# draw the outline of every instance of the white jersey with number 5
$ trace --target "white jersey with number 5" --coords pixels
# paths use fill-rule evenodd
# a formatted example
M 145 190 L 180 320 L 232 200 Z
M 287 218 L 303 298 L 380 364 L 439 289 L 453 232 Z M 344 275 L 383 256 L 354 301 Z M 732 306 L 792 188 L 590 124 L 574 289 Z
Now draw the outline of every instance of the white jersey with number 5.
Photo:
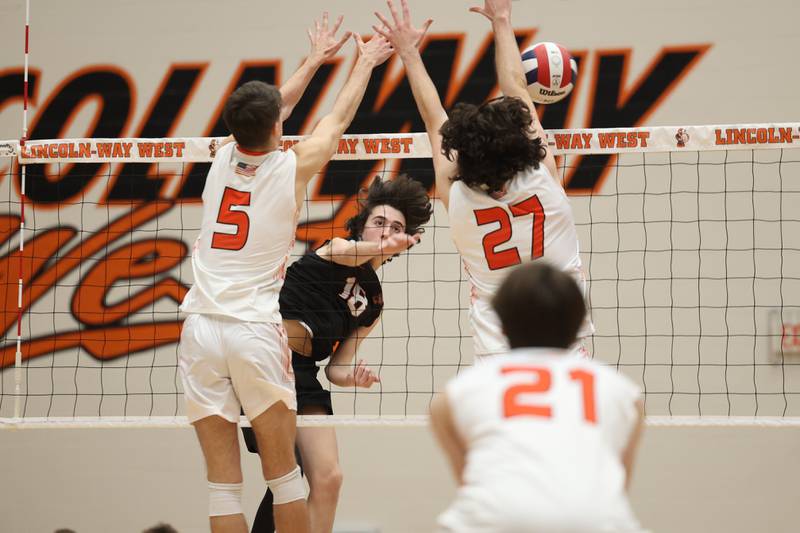
M 627 379 L 601 364 L 555 349 L 523 349 L 486 358 L 480 364 L 464 370 L 446 386 L 446 395 L 457 431 L 466 442 L 467 452 L 463 481 L 454 502 L 438 519 L 442 532 L 561 532 L 640 531 L 628 501 L 625 488 L 626 473 L 621 458 L 638 419 L 639 389 Z
M 532 260 L 543 259 L 557 268 L 572 275 L 585 293 L 586 287 L 572 210 L 566 193 L 543 164 L 538 168 L 520 172 L 508 182 L 504 195 L 492 195 L 470 188 L 460 181 L 453 182 L 450 190 L 448 213 L 453 239 L 462 259 L 472 286 L 472 302 L 470 311 L 476 355 L 506 352 L 508 348 L 497 317 L 490 305 L 490 301 L 511 267 Z M 591 335 L 594 329 L 588 316 L 579 333 L 579 339 Z
M 279 296 L 291 247 L 294 242 L 297 217 L 295 190 L 296 159 L 294 150 L 280 151 L 276 150 L 264 155 L 247 154 L 239 150 L 233 142 L 219 149 L 209 172 L 203 193 L 203 215 L 201 228 L 192 253 L 194 283 L 181 305 L 181 310 L 188 313 L 223 315 L 245 321 L 280 323 Z

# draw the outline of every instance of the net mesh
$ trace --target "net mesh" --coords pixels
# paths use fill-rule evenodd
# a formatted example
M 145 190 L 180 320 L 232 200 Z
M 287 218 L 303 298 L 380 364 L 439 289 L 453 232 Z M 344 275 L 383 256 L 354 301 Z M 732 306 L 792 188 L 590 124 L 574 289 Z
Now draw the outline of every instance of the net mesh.
M 798 213 L 800 152 L 794 148 L 800 129 L 795 125 L 742 126 L 551 132 L 549 137 L 570 192 L 587 277 L 596 334 L 586 342 L 590 353 L 632 378 L 643 389 L 649 416 L 800 417 L 800 230 Z M 9 141 L 8 158 L 0 158 L 0 229 L 4 327 L 0 403 L 0 419 L 7 421 L 152 420 L 183 415 L 176 343 L 182 318 L 176 307 L 192 282 L 190 252 L 201 219 L 201 204 L 184 191 L 202 189 L 202 178 L 219 140 L 195 139 L 94 139 L 35 141 L 23 148 Z M 380 323 L 358 352 L 382 378 L 372 389 L 332 389 L 334 410 L 341 418 L 363 417 L 375 420 L 412 419 L 426 413 L 433 394 L 473 358 L 468 316 L 469 289 L 442 204 L 437 203 L 421 243 L 380 269 L 385 305 Z M 357 208 L 358 190 L 377 174 L 387 179 L 403 171 L 432 185 L 428 144 L 424 134 L 348 136 L 335 159 L 310 185 L 298 228 L 294 259 L 334 235 L 345 235 L 344 222 Z M 577 187 L 588 173 L 600 178 L 592 191 Z M 159 183 L 160 193 L 147 200 L 153 183 Z M 19 161 L 25 163 L 26 179 L 21 181 Z M 15 363 L 18 339 L 22 363 Z

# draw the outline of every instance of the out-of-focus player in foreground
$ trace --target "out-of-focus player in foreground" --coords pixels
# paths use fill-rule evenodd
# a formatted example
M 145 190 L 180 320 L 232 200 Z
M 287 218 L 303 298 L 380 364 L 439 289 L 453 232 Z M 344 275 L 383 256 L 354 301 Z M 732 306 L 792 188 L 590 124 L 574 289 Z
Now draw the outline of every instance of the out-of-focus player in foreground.
M 295 233 L 298 214 L 310 179 L 334 154 L 361 101 L 373 69 L 390 57 L 393 48 L 381 37 L 365 43 L 356 35 L 359 56 L 329 115 L 322 118 L 308 138 L 285 152 L 279 150 L 283 109 L 279 89 L 261 82 L 246 83 L 229 96 L 222 115 L 236 142 L 225 145 L 218 151 L 203 190 L 203 218 L 192 256 L 194 282 L 181 307 L 188 315 L 183 327 L 179 348 L 179 360 L 189 421 L 194 425 L 206 462 L 209 491 L 209 514 L 212 532 L 247 532 L 241 504 L 242 477 L 237 429 L 241 408 L 252 424 L 260 450 L 264 476 L 273 494 L 276 525 L 281 533 L 308 532 L 309 526 L 305 486 L 294 456 L 296 401 L 289 349 L 279 310 L 279 295 Z
M 490 300 L 512 266 L 541 259 L 572 275 L 581 286 L 585 284 L 573 215 L 567 196 L 559 181 L 554 156 L 547 148 L 545 135 L 528 92 L 519 52 L 510 20 L 511 0 L 486 0 L 485 7 L 471 9 L 491 19 L 495 37 L 495 61 L 498 83 L 504 96 L 478 105 L 459 103 L 447 115 L 415 44 L 431 23 L 430 19 L 419 29 L 413 28 L 407 0 L 400 0 L 402 14 L 387 0 L 392 20 L 376 13 L 383 26 L 374 28 L 392 43 L 403 62 L 415 100 L 431 143 L 437 195 L 447 209 L 453 240 L 463 260 L 472 288 L 470 312 L 475 354 L 480 356 L 507 351 L 507 345 Z M 592 334 L 593 328 L 588 318 L 581 327 L 580 339 Z M 582 344 L 575 346 L 583 352 Z
M 644 415 L 638 387 L 612 369 L 569 352 L 586 312 L 582 294 L 572 277 L 544 263 L 535 262 L 512 269 L 492 301 L 510 345 L 511 352 L 485 358 L 481 364 L 462 371 L 431 404 L 431 423 L 460 486 L 455 501 L 439 518 L 440 532 L 479 533 L 565 532 L 574 533 L 640 531 L 626 493 Z

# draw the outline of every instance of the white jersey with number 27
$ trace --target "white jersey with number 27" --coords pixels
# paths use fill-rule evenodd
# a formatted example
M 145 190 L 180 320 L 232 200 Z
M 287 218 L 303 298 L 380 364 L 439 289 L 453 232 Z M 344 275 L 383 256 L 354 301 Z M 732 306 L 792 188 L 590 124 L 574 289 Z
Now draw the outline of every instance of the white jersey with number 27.
M 563 188 L 542 163 L 538 169 L 529 169 L 519 173 L 509 181 L 503 195 L 490 195 L 467 186 L 461 181 L 454 182 L 450 188 L 448 213 L 452 236 L 472 286 L 472 302 L 470 311 L 477 355 L 506 352 L 508 348 L 502 335 L 499 322 L 490 305 L 491 299 L 513 266 L 526 262 L 540 259 L 573 276 L 585 294 L 586 287 L 573 215 L 568 198 Z M 578 334 L 580 338 L 591 335 L 594 329 L 588 317 Z
M 439 518 L 440 531 L 467 533 L 485 533 L 640 531 L 624 489 L 626 476 L 621 457 L 639 417 L 636 405 L 640 392 L 635 385 L 612 369 L 561 350 L 547 348 L 515 350 L 507 354 L 484 358 L 481 364 L 464 370 L 446 386 L 446 395 L 457 431 L 466 442 L 467 454 L 463 482 L 452 505 Z

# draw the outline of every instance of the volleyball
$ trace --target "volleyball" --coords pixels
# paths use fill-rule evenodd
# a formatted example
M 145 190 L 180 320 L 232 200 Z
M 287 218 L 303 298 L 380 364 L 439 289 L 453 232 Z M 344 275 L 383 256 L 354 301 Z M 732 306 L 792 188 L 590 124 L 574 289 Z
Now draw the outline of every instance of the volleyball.
M 559 101 L 566 97 L 572 90 L 577 78 L 577 63 L 567 50 L 559 44 L 550 42 L 541 42 L 533 45 L 523 51 L 522 56 L 523 67 L 528 85 L 529 94 L 534 102 L 540 104 L 551 104 Z

